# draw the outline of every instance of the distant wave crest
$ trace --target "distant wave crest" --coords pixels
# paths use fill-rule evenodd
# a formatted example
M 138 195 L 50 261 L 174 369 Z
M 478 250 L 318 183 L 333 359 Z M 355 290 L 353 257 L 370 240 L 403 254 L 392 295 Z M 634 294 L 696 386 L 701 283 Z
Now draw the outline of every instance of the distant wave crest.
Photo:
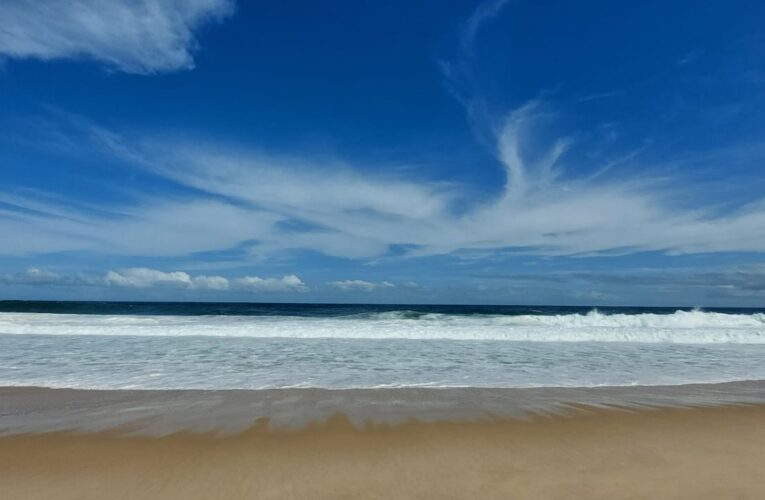
M 697 310 L 687 311 L 679 310 L 669 314 L 644 313 L 640 314 L 604 314 L 594 309 L 585 314 L 537 315 L 452 315 L 404 310 L 369 314 L 366 318 L 384 320 L 418 320 L 447 321 L 451 318 L 489 318 L 507 325 L 528 326 L 583 327 L 611 327 L 615 328 L 628 327 L 661 328 L 765 328 L 765 313 L 747 314 L 730 314 Z

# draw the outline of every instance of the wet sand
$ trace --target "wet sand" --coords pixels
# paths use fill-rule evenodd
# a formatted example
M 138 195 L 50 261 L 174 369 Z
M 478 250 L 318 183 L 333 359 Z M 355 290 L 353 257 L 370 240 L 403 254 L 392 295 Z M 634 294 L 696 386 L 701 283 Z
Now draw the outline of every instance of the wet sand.
M 712 384 L 693 384 L 678 386 L 643 386 L 576 388 L 409 388 L 332 390 L 320 389 L 228 390 L 100 390 L 54 389 L 35 387 L 0 387 L 0 435 L 62 431 L 90 432 L 126 428 L 144 435 L 160 436 L 181 431 L 235 433 L 247 430 L 258 420 L 267 419 L 274 428 L 298 428 L 341 413 L 358 426 L 367 422 L 395 424 L 414 419 L 428 422 L 449 421 L 478 421 L 490 418 L 526 419 L 541 415 L 576 415 L 578 406 L 633 409 L 765 404 L 765 380 Z
M 126 436 L 125 430 L 91 433 L 37 433 L 0 437 L 0 488 L 4 498 L 35 499 L 115 498 L 174 498 L 195 499 L 260 498 L 264 499 L 413 498 L 609 498 L 754 498 L 765 497 L 765 405 L 629 411 L 582 408 L 572 416 L 538 416 L 525 420 L 506 418 L 468 422 L 413 422 L 357 426 L 341 415 L 298 429 L 273 429 L 263 420 L 244 432 L 229 434 L 179 432 L 161 437 Z

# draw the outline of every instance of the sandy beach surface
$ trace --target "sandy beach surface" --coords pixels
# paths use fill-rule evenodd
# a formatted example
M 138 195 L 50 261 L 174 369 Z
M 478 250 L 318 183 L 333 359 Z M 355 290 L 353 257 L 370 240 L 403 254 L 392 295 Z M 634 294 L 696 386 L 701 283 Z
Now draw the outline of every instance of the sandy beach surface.
M 141 432 L 150 419 L 137 419 L 110 429 L 87 430 L 87 422 L 77 430 L 64 431 L 42 426 L 40 415 L 70 414 L 75 406 L 81 415 L 92 414 L 94 421 L 125 408 L 118 391 L 108 393 L 7 388 L 0 390 L 0 429 L 0 490 L 3 498 L 25 499 L 140 498 L 210 499 L 215 498 L 311 499 L 330 498 L 583 498 L 683 498 L 694 499 L 765 498 L 765 405 L 755 404 L 649 409 L 642 407 L 623 409 L 568 404 L 566 412 L 532 412 L 525 417 L 486 415 L 482 418 L 442 418 L 355 422 L 342 413 L 296 426 L 275 426 L 262 417 L 244 430 L 192 430 L 166 427 L 161 434 Z M 37 424 L 37 429 L 20 427 L 24 414 Z M 209 407 L 197 406 L 199 420 Z M 148 396 L 137 394 L 128 407 Z

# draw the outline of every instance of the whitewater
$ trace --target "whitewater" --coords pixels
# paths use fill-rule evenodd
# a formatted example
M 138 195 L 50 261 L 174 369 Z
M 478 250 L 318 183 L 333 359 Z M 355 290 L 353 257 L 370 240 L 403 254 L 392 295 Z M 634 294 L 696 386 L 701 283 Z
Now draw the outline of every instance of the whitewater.
M 0 313 L 0 333 L 12 334 L 66 335 L 167 336 L 199 336 L 264 338 L 401 339 L 496 340 L 538 342 L 628 342 L 702 344 L 712 343 L 765 344 L 765 313 L 735 314 L 698 311 L 677 311 L 671 314 L 604 314 L 594 310 L 584 314 L 547 315 L 447 314 L 400 310 L 329 317 L 212 315 L 208 316 L 62 314 L 37 313 Z
M 310 387 L 338 389 L 400 387 L 575 387 L 660 385 L 765 380 L 765 314 L 761 311 L 740 312 L 689 310 L 637 311 L 581 309 L 561 312 L 560 308 L 467 308 L 436 306 L 407 309 L 378 306 L 286 306 L 132 305 L 122 306 L 75 303 L 62 305 L 5 306 L 22 310 L 0 311 L 0 385 L 86 388 L 91 389 L 261 389 Z

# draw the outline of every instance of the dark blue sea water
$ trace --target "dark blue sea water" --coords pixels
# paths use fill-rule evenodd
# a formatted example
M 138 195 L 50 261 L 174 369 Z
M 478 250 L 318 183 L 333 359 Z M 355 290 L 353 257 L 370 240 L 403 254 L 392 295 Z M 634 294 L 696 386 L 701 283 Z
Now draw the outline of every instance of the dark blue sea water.
M 26 312 L 68 314 L 149 315 L 173 315 L 188 316 L 211 315 L 275 316 L 326 317 L 402 311 L 424 314 L 432 313 L 448 315 L 548 315 L 585 314 L 595 309 L 604 314 L 671 314 L 679 310 L 690 311 L 694 308 L 670 307 L 554 306 L 480 305 L 422 305 L 336 304 L 283 303 L 161 302 L 28 301 L 0 301 L 0 312 Z M 733 314 L 746 314 L 765 313 L 765 308 L 704 308 L 703 311 Z

